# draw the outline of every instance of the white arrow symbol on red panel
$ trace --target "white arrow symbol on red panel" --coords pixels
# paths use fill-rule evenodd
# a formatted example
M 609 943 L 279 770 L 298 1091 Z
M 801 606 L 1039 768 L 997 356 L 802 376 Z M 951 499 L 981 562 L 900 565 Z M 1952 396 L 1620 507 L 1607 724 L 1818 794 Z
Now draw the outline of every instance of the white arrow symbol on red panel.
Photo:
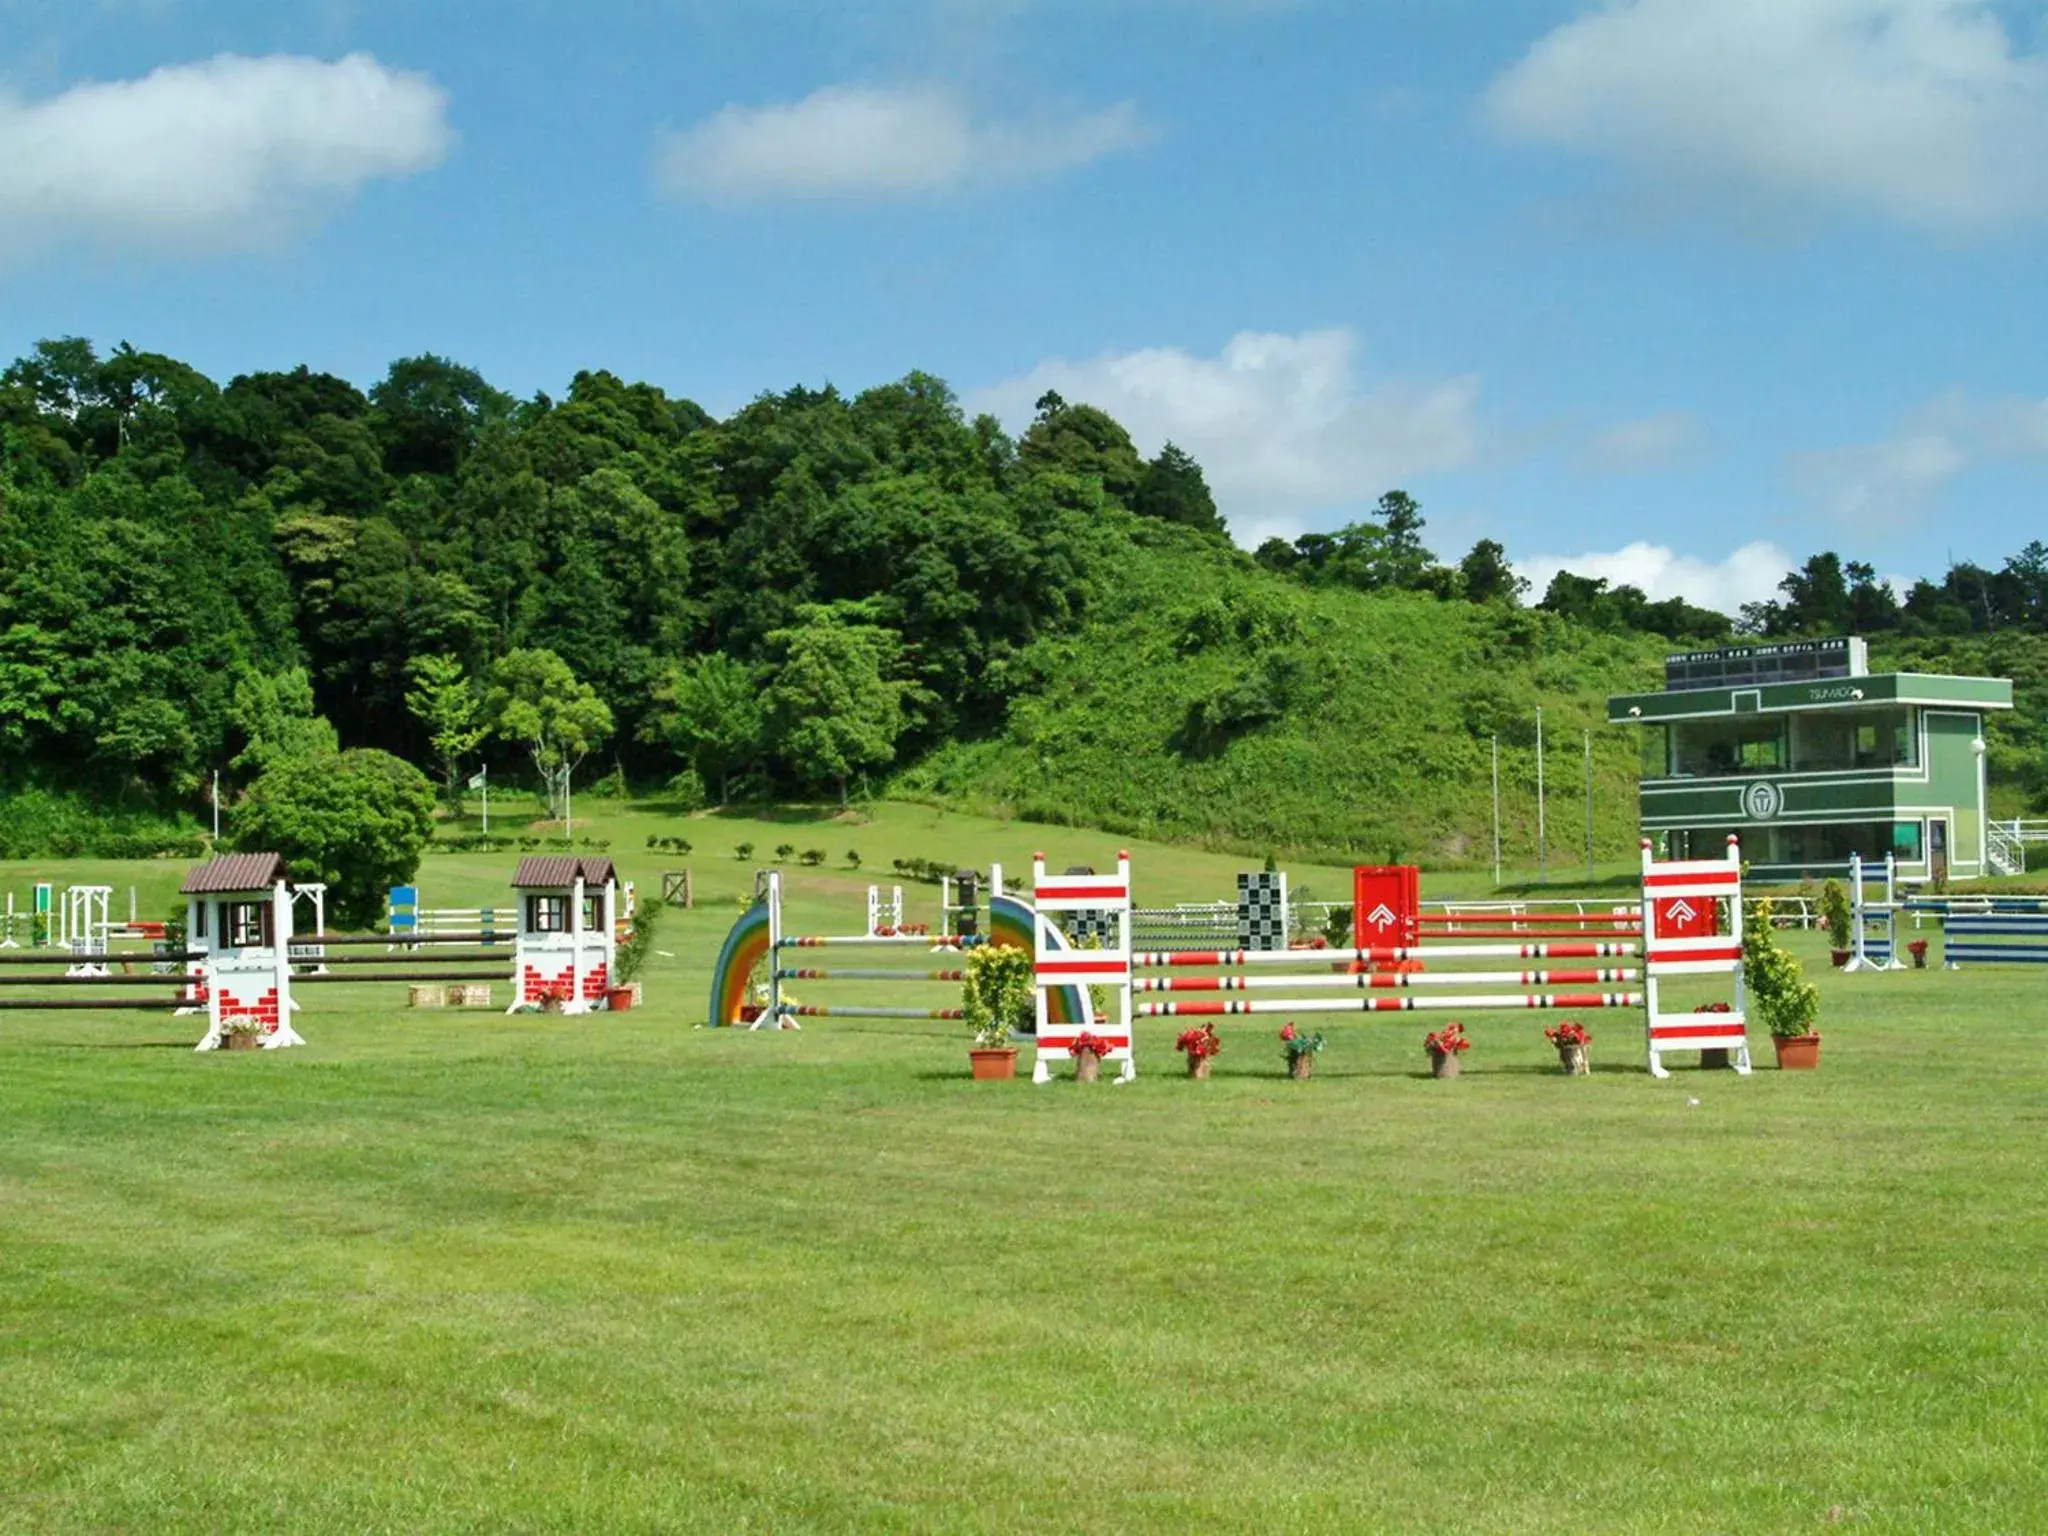
M 1368 914 L 1368 921 L 1374 926 L 1383 930 L 1398 922 L 1398 916 L 1383 903 Z
M 1696 911 L 1685 900 L 1681 899 L 1671 905 L 1667 910 L 1667 914 L 1672 920 L 1682 923 L 1688 923 L 1694 920 L 1697 915 Z

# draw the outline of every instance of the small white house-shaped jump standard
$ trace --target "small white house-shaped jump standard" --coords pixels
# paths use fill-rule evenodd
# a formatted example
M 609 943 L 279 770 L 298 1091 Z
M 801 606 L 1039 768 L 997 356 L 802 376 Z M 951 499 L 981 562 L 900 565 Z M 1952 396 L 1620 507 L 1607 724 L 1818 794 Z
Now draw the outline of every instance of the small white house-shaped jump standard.
M 285 862 L 277 853 L 222 855 L 192 870 L 180 888 L 187 901 L 186 950 L 206 956 L 196 964 L 204 970 L 209 1027 L 197 1050 L 217 1050 L 229 1025 L 253 1019 L 259 1026 L 264 1049 L 305 1044 L 291 1025 L 290 962 L 293 898 Z
M 581 1013 L 606 1004 L 615 966 L 618 888 L 614 865 L 608 857 L 542 855 L 521 858 L 512 884 L 519 897 L 519 925 L 515 963 L 515 996 L 510 1011 L 540 1003 L 550 993 L 560 996 L 564 1013 Z

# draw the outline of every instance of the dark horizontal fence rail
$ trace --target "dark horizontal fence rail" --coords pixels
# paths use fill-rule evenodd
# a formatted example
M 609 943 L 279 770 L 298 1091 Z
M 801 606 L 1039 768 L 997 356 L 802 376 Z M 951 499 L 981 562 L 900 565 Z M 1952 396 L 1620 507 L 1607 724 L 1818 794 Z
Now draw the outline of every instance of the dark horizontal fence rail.
M 507 980 L 506 971 L 428 971 L 354 972 L 324 975 L 302 975 L 293 977 L 293 986 L 325 984 L 361 984 L 399 982 L 410 983 L 433 982 L 501 982 Z
M 188 1006 L 196 1008 L 202 1006 L 170 999 L 102 998 L 24 999 L 0 997 L 0 1011 L 93 1010 L 151 1010 L 165 1012 Z
M 178 951 L 161 954 L 142 952 L 117 952 L 102 954 L 80 954 L 61 948 L 52 947 L 19 954 L 0 954 L 0 966 L 24 966 L 91 963 L 111 965 L 121 964 L 178 963 L 204 960 L 210 957 L 202 953 Z
M 0 986 L 15 987 L 42 986 L 80 986 L 115 987 L 126 986 L 183 987 L 202 983 L 202 978 L 176 974 L 152 975 L 71 976 L 60 974 L 38 975 L 18 975 L 0 975 Z

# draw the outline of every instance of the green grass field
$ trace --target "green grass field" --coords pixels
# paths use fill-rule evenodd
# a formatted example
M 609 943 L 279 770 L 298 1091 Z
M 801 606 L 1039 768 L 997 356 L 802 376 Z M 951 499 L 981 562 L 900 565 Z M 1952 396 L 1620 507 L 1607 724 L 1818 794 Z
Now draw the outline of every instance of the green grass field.
M 1823 977 L 1825 1057 L 1819 1074 L 1758 1073 L 1645 1076 L 1637 1016 L 1593 1016 L 1595 1076 L 1560 1078 L 1534 1014 L 1478 1017 L 1463 1081 L 1428 1081 L 1416 1018 L 1335 1023 L 1315 1081 L 1288 1083 L 1266 1020 L 1232 1020 L 1214 1081 L 1181 1079 L 1168 1020 L 1142 1030 L 1136 1084 L 970 1084 L 959 1026 L 818 1021 L 800 1034 L 702 1030 L 709 957 L 749 879 L 730 842 L 860 848 L 872 872 L 896 856 L 1103 862 L 1113 840 L 885 806 L 864 826 L 691 821 L 702 907 L 665 918 L 642 1012 L 582 1020 L 405 1010 L 399 986 L 305 989 L 303 1051 L 195 1057 L 192 1020 L 15 1014 L 0 1022 L 0 1530 L 1234 1530 L 1707 1531 L 2048 1529 L 2047 1070 L 2040 975 L 2021 971 Z M 1135 846 L 1143 900 L 1216 896 L 1241 859 Z M 421 876 L 435 905 L 503 899 L 506 858 L 434 856 Z M 856 929 L 865 874 L 794 874 L 793 917 Z M 671 858 L 638 846 L 675 823 L 622 813 L 605 828 L 644 894 Z M 177 869 L 74 866 L 59 878 L 151 879 L 165 900 Z M 1338 871 L 1295 871 L 1336 896 Z

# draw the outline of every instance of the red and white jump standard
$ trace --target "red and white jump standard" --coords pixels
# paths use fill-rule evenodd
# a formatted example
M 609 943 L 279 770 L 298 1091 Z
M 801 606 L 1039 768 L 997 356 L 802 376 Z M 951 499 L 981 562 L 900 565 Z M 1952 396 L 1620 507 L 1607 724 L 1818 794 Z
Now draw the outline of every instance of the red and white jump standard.
M 1734 1069 L 1743 1075 L 1751 1071 L 1742 957 L 1743 921 L 1739 840 L 1730 834 L 1724 859 L 1656 863 L 1649 839 L 1642 840 L 1648 1069 L 1659 1079 L 1670 1075 L 1660 1056 L 1672 1050 L 1727 1050 Z M 1716 974 L 1729 977 L 1732 988 L 1730 1011 L 1665 1013 L 1660 1006 L 1659 978 Z M 1718 913 L 1725 904 L 1729 931 L 1721 933 Z
M 1072 1059 L 1072 1042 L 1088 1025 L 1055 1023 L 1049 1020 L 1048 990 L 1079 985 L 1112 987 L 1117 999 L 1115 1022 L 1100 1021 L 1090 1029 L 1109 1046 L 1102 1059 L 1119 1064 L 1118 1082 L 1135 1078 L 1132 1023 L 1130 855 L 1120 850 L 1115 875 L 1048 875 L 1042 853 L 1033 854 L 1035 1044 L 1033 1082 L 1049 1082 L 1052 1062 Z M 1077 911 L 1110 913 L 1115 940 L 1113 946 L 1087 950 L 1053 947 L 1051 915 Z

